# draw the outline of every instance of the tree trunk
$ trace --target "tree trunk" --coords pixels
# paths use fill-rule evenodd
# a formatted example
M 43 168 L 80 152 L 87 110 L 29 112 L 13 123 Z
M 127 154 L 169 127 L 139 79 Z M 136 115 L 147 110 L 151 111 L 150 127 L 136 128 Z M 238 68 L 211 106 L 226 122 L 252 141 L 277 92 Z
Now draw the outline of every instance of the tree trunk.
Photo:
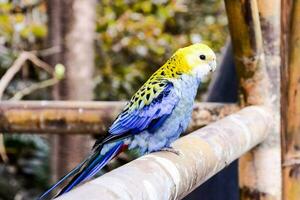
M 93 97 L 93 90 L 92 79 L 94 67 L 94 53 L 93 46 L 95 22 L 95 0 L 86 1 L 78 0 L 66 0 L 62 1 L 56 0 L 48 0 L 49 26 L 49 46 L 60 46 L 61 52 L 56 55 L 52 55 L 50 59 L 51 64 L 61 63 L 65 65 L 66 69 L 66 77 L 59 85 L 54 88 L 53 95 L 55 100 L 91 100 Z M 52 162 L 54 180 L 63 175 L 70 170 L 80 162 L 89 150 L 89 137 L 76 135 L 74 136 L 57 136 L 53 139 L 52 152 L 53 157 Z
M 300 0 L 295 0 L 294 3 L 292 12 L 291 25 L 289 51 L 288 69 L 287 73 L 289 78 L 286 84 L 287 88 L 287 103 L 285 108 L 286 110 L 285 128 L 282 135 L 283 157 L 283 181 L 284 185 L 283 196 L 285 200 L 296 200 L 300 199 L 300 131 L 300 56 L 300 28 L 299 30 L 300 22 Z

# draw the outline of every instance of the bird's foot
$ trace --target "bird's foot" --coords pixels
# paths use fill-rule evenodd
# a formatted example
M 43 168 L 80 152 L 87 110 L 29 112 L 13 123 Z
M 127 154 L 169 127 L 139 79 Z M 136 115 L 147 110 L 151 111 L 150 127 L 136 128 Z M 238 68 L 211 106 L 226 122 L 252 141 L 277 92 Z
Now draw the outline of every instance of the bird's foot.
M 161 151 L 165 151 L 173 153 L 179 156 L 181 154 L 179 150 L 177 150 L 172 147 L 165 147 L 160 150 Z

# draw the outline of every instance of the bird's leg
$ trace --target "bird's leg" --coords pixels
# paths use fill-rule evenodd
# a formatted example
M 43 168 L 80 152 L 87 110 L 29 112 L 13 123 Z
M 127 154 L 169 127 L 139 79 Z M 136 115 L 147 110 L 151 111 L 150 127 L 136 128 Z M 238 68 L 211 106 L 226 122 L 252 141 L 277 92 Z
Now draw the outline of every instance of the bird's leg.
M 179 156 L 180 155 L 180 151 L 175 149 L 172 147 L 165 147 L 160 150 L 161 151 L 165 151 L 173 153 Z

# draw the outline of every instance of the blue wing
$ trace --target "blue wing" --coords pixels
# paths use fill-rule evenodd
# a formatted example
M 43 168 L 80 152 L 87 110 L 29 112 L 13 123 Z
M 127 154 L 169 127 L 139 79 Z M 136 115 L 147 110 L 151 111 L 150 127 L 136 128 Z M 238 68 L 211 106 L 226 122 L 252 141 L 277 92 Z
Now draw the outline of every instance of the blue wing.
M 179 100 L 179 98 L 175 92 L 173 84 L 170 82 L 166 82 L 163 89 L 156 98 L 154 98 L 150 104 L 146 105 L 139 109 L 134 109 L 129 112 L 126 108 L 117 118 L 109 130 L 110 135 L 102 141 L 96 142 L 94 146 L 94 150 L 93 154 L 48 190 L 38 199 L 44 199 L 55 189 L 68 179 L 68 178 L 73 177 L 71 181 L 62 190 L 57 196 L 67 192 L 77 185 L 83 181 L 88 179 L 96 173 L 102 168 L 121 150 L 123 145 L 123 141 L 115 141 L 129 136 L 127 135 L 136 134 L 146 129 L 150 132 L 154 132 L 158 128 L 159 128 L 172 112 L 177 104 Z M 112 141 L 116 142 L 114 146 L 105 153 L 104 155 L 100 154 L 102 148 L 104 144 Z
M 146 105 L 139 109 L 135 109 L 129 112 L 125 110 L 120 114 L 116 120 L 109 129 L 109 133 L 112 135 L 136 134 L 146 129 L 150 132 L 154 132 L 158 128 L 159 128 L 172 112 L 179 100 L 178 95 L 174 91 L 174 87 L 171 82 L 167 82 L 164 87 L 164 88 L 157 97 L 153 99 L 149 105 Z

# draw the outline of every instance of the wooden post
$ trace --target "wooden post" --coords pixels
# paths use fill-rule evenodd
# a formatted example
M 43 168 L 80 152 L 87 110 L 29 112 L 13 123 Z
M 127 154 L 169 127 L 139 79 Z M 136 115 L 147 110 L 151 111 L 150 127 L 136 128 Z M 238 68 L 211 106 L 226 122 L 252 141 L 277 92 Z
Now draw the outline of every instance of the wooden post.
M 281 65 L 280 48 L 281 22 L 280 24 L 281 10 L 281 0 L 275 0 L 271 1 L 267 0 L 257 0 L 261 26 L 265 59 L 265 63 L 270 82 L 269 92 L 270 91 L 269 101 L 274 118 L 271 131 L 268 137 L 258 148 L 255 156 L 255 160 L 259 160 L 260 166 L 257 170 L 263 170 L 262 173 L 266 173 L 265 179 L 258 179 L 258 185 L 264 193 L 268 194 L 262 198 L 265 199 L 281 199 L 282 195 L 282 184 L 281 161 L 281 144 L 280 140 L 281 128 L 280 102 L 281 94 L 280 90 L 281 84 L 280 69 Z M 270 174 L 273 178 L 269 178 Z M 260 155 L 263 155 L 262 159 Z
M 225 0 L 233 46 L 238 75 L 240 80 L 241 94 L 240 104 L 245 105 L 252 105 L 263 104 L 271 107 L 275 117 L 272 123 L 272 128 L 270 136 L 260 145 L 240 159 L 239 164 L 239 172 L 240 190 L 241 199 L 281 199 L 281 177 L 280 126 L 280 115 L 279 102 L 280 98 L 279 91 L 280 73 L 279 69 L 280 65 L 280 53 L 279 49 L 280 41 L 280 1 L 252 0 L 245 1 L 235 0 L 231 1 Z M 268 81 L 270 76 L 272 82 Z M 265 63 L 265 54 L 267 61 Z
M 288 76 L 289 78 L 287 84 L 287 105 L 283 105 L 286 109 L 286 118 L 285 123 L 286 126 L 282 136 L 283 156 L 283 185 L 284 183 L 283 198 L 285 200 L 300 200 L 300 132 L 300 28 L 300 0 L 295 0 L 293 6 L 291 22 L 290 41 L 289 47 L 290 51 L 288 67 Z
M 256 0 L 241 1 L 239 0 L 225 0 L 226 9 L 229 23 L 229 27 L 232 41 L 237 73 L 239 77 L 240 89 L 241 92 L 240 97 L 240 101 L 241 105 L 252 105 L 265 104 L 268 97 L 268 82 L 264 58 L 264 52 L 262 42 L 262 37 L 259 19 L 257 4 Z

